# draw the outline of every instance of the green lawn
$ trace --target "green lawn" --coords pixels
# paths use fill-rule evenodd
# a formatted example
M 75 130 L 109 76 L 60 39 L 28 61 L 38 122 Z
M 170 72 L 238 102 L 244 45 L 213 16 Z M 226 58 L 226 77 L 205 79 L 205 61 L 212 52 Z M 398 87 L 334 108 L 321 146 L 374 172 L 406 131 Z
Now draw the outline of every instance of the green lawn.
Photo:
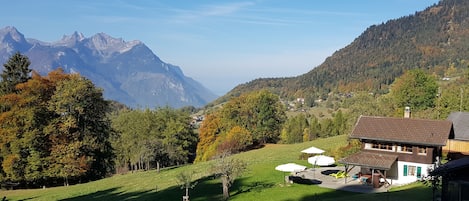
M 283 182 L 283 173 L 274 169 L 277 165 L 290 162 L 310 166 L 307 161 L 300 159 L 300 151 L 311 146 L 315 146 L 328 151 L 336 147 L 346 144 L 346 136 L 338 136 L 299 144 L 287 145 L 268 145 L 262 148 L 233 156 L 247 161 L 249 170 L 237 180 L 231 190 L 231 200 L 255 200 L 304 201 L 308 200 L 335 201 L 357 200 L 361 201 L 376 200 L 388 201 L 395 200 L 401 201 L 414 200 L 431 200 L 431 189 L 421 184 L 416 184 L 394 189 L 387 193 L 375 194 L 363 194 L 331 190 L 313 185 L 302 185 L 296 184 L 285 186 Z M 85 200 L 180 200 L 184 192 L 177 184 L 176 175 L 182 171 L 194 171 L 198 184 L 190 192 L 190 201 L 221 200 L 221 185 L 219 180 L 210 175 L 209 171 L 211 162 L 206 162 L 164 170 L 159 173 L 155 171 L 149 171 L 119 175 L 93 182 L 65 187 L 60 187 L 28 190 L 0 191 L 0 197 L 7 196 L 8 200 L 42 200 L 46 201 L 55 200 L 80 201 Z

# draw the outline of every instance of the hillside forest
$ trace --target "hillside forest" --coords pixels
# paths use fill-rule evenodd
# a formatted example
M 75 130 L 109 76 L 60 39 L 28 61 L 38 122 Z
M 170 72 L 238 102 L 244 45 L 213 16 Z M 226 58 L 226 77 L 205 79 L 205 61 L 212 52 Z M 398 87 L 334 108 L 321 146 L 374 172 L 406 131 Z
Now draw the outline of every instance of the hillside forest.
M 415 69 L 407 71 L 393 82 L 387 94 L 376 94 L 364 91 L 345 94 L 339 93 L 329 93 L 324 101 L 315 100 L 310 105 L 302 102 L 294 104 L 289 101 L 280 99 L 279 95 L 265 89 L 242 94 L 214 107 L 207 107 L 198 111 L 193 108 L 174 109 L 167 107 L 151 109 L 130 109 L 117 103 L 103 99 L 102 90 L 98 88 L 89 80 L 77 74 L 65 74 L 60 68 L 43 76 L 29 69 L 30 61 L 26 56 L 16 52 L 5 64 L 0 85 L 0 182 L 31 188 L 46 186 L 66 185 L 95 180 L 119 173 L 141 170 L 157 169 L 213 159 L 222 154 L 232 154 L 261 147 L 267 143 L 297 143 L 331 136 L 348 134 L 357 119 L 360 115 L 393 116 L 397 117 L 402 116 L 404 106 L 411 106 L 413 118 L 445 119 L 451 111 L 467 111 L 469 106 L 469 68 L 459 69 L 449 66 L 444 71 L 452 79 L 440 80 L 430 69 Z M 336 157 L 341 157 L 353 151 L 353 147 L 336 147 L 333 151 Z M 191 113 L 197 113 L 205 117 L 199 126 L 191 123 Z M 314 112 L 320 109 L 327 112 Z
M 231 97 L 248 92 L 268 88 L 284 99 L 292 100 L 298 97 L 302 97 L 306 99 L 326 99 L 329 93 L 347 93 L 364 91 L 382 95 L 389 93 L 391 84 L 406 71 L 413 69 L 423 69 L 440 79 L 451 75 L 446 74 L 449 67 L 461 70 L 469 65 L 467 58 L 469 58 L 468 44 L 469 34 L 469 1 L 463 0 L 442 0 L 436 4 L 414 14 L 394 19 L 378 24 L 370 26 L 351 43 L 335 52 L 320 65 L 306 73 L 295 77 L 271 78 L 259 78 L 238 86 L 221 98 L 215 104 L 226 101 Z

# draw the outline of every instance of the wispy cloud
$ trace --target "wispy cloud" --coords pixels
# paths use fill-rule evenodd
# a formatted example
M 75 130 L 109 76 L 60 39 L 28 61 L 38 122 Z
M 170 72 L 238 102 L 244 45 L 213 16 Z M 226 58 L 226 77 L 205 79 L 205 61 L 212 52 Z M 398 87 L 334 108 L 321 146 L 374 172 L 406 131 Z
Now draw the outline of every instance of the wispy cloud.
M 322 10 L 309 10 L 301 9 L 279 8 L 254 8 L 247 10 L 246 15 L 241 16 L 237 16 L 238 18 L 231 19 L 239 22 L 253 24 L 276 25 L 285 25 L 308 24 L 321 21 L 317 19 L 325 18 L 340 17 L 351 17 L 362 16 L 362 13 L 350 12 L 341 12 Z
M 254 5 L 254 3 L 252 2 L 242 2 L 238 3 L 234 3 L 222 5 L 211 5 L 207 6 L 203 9 L 202 9 L 200 13 L 205 16 L 218 16 L 230 14 L 234 13 L 246 7 Z
M 337 17 L 351 17 L 362 16 L 362 13 L 352 12 L 347 12 L 324 10 L 320 8 L 313 10 L 303 9 L 262 7 L 262 3 L 256 3 L 252 1 L 248 1 L 244 2 L 206 5 L 185 9 L 173 9 L 169 11 L 175 15 L 167 19 L 172 23 L 188 23 L 209 18 L 215 20 L 248 24 L 269 25 L 281 25 L 304 24 L 308 24 L 315 21 L 319 18 L 328 17 L 326 18 Z
M 217 4 L 200 6 L 200 7 L 192 9 L 176 9 L 174 10 L 177 14 L 173 19 L 174 22 L 191 22 L 195 20 L 204 19 L 202 18 L 212 17 L 225 16 L 233 14 L 243 9 L 255 4 L 252 2 L 236 2 L 238 3 Z

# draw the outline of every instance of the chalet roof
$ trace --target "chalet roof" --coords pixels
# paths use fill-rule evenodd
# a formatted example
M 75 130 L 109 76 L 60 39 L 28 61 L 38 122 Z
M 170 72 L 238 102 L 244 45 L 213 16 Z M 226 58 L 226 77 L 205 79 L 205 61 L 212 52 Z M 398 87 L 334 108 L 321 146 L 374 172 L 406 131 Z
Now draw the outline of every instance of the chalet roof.
M 454 134 L 454 139 L 460 140 L 469 141 L 469 112 L 452 112 L 447 119 L 448 120 L 453 122 Z
M 455 171 L 461 170 L 464 168 L 469 168 L 469 157 L 465 157 L 460 159 L 450 161 L 447 163 L 437 168 L 429 174 L 434 175 L 445 175 Z
M 444 146 L 452 133 L 452 122 L 445 120 L 427 120 L 421 119 L 401 118 L 379 117 L 361 116 L 357 122 L 354 129 L 349 137 L 351 138 L 373 140 L 380 141 L 395 142 L 419 145 Z
M 390 154 L 371 152 L 363 151 L 358 152 L 347 157 L 340 160 L 338 161 L 345 164 L 354 165 L 370 168 L 380 169 L 385 170 L 389 170 L 394 162 L 396 161 L 398 156 L 395 154 Z

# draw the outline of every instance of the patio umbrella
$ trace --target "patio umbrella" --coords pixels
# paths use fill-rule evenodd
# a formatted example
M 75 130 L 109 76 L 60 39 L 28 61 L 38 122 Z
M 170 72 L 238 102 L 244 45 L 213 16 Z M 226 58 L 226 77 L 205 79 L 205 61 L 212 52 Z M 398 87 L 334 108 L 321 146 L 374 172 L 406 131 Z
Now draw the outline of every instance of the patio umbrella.
M 276 166 L 275 169 L 276 170 L 284 172 L 284 178 L 285 178 L 285 172 L 289 172 L 302 171 L 306 169 L 306 166 L 301 165 L 293 163 L 286 163 L 288 164 L 284 164 Z M 285 183 L 285 179 L 284 179 L 284 183 Z
M 313 146 L 311 147 L 301 151 L 302 153 L 311 154 L 321 154 L 325 152 L 325 151 L 320 149 Z
M 323 155 L 316 155 L 318 156 L 309 157 L 308 159 L 308 163 L 315 165 L 322 166 L 329 166 L 334 164 L 335 162 L 334 158 L 332 157 L 327 156 Z
M 306 169 L 306 166 L 301 165 L 293 163 L 286 163 L 288 164 L 284 164 L 276 166 L 275 169 L 279 171 L 285 172 L 289 172 L 302 171 Z

